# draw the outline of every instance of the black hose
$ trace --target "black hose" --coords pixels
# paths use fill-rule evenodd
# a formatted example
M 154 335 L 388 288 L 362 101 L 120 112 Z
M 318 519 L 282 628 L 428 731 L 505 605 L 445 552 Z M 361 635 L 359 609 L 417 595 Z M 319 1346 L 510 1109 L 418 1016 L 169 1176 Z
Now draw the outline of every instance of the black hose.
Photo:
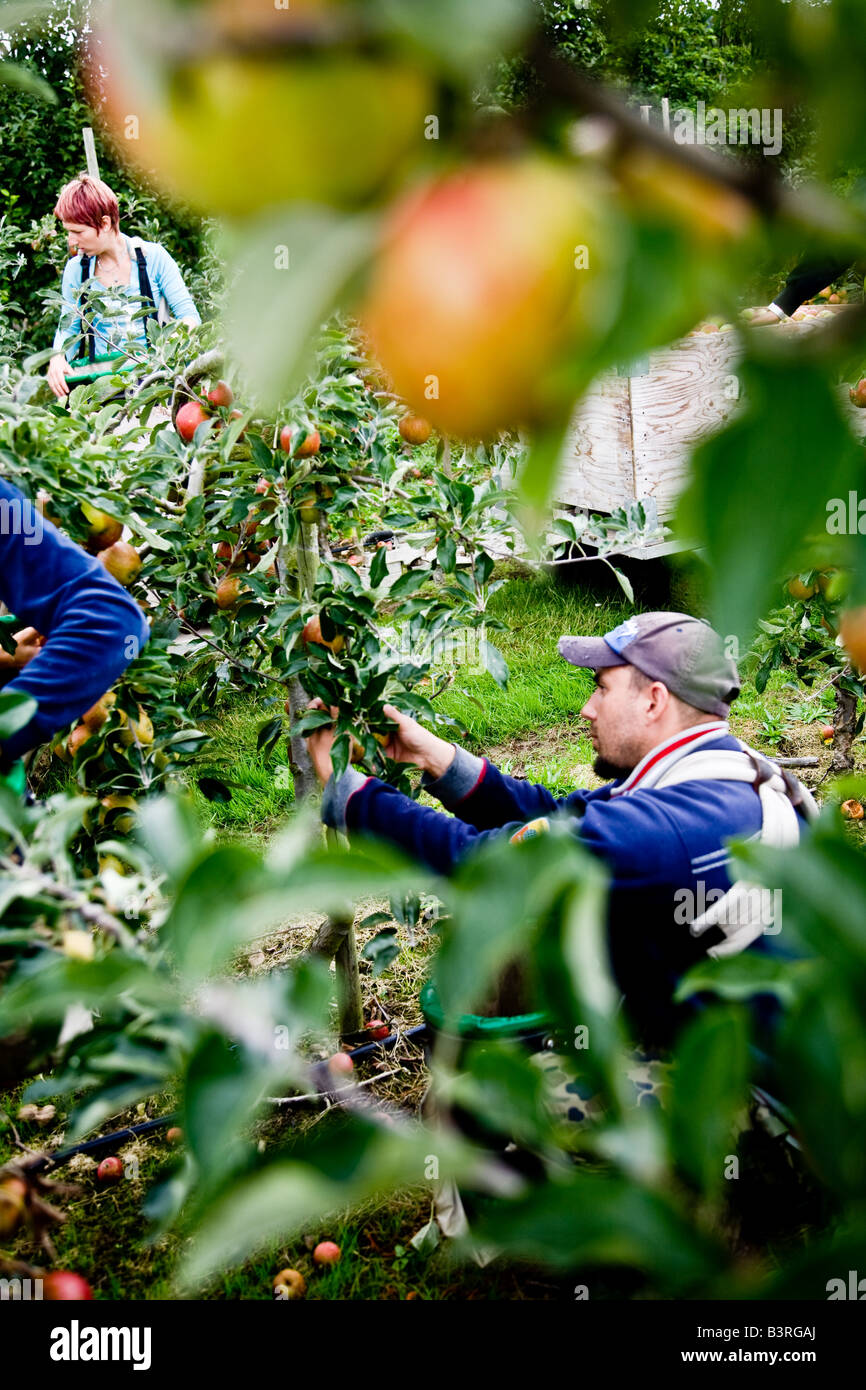
M 28 1172 L 40 1172 L 62 1166 L 79 1154 L 96 1157 L 107 1156 L 117 1150 L 123 1143 L 179 1122 L 180 1117 L 175 1114 L 169 1114 L 76 1145 L 52 1155 L 43 1155 L 26 1164 Z M 353 1060 L 363 1059 L 378 1050 L 391 1050 L 400 1039 L 420 1040 L 421 1035 L 427 1033 L 427 1024 L 422 1024 L 400 1033 L 393 1033 L 385 1038 L 353 1049 L 350 1054 Z M 324 1086 L 325 1091 L 331 1090 L 331 1086 Z

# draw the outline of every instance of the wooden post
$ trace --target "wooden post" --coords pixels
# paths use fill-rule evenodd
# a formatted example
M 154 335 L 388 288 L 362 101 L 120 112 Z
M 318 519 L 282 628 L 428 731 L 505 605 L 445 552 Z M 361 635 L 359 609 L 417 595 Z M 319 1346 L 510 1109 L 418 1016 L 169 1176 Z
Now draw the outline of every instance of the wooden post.
M 363 1027 L 363 1003 L 354 923 L 350 920 L 345 923 L 345 929 L 335 955 L 340 1033 L 345 1036 L 360 1032 Z
M 339 1027 L 341 1035 L 359 1032 L 363 1025 L 363 1003 L 354 924 L 352 920 L 330 918 L 317 936 L 318 950 L 322 950 L 322 942 L 336 943 L 330 952 L 335 960 L 337 986 Z M 299 583 L 302 594 L 308 597 L 313 591 L 320 558 L 318 524 L 301 522 L 296 549 Z M 297 805 L 315 787 L 316 781 L 305 739 L 299 738 L 290 740 L 290 757 Z M 290 684 L 289 701 L 292 719 L 298 718 L 309 699 L 299 679 Z
M 95 147 L 95 142 L 92 128 L 86 126 L 82 131 L 87 167 L 87 171 L 91 178 L 98 180 L 99 176 L 98 162 Z

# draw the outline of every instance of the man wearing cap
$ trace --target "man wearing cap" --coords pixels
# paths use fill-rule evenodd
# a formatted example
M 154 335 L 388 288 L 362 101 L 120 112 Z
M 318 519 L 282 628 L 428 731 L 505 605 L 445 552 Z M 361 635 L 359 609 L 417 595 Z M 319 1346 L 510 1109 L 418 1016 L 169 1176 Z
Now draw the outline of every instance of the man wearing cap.
M 703 955 L 726 956 L 749 946 L 763 948 L 780 927 L 745 885 L 731 882 L 729 844 L 732 839 L 758 840 L 781 847 L 796 843 L 803 824 L 817 813 L 810 795 L 799 783 L 731 736 L 725 719 L 739 692 L 739 676 L 718 635 L 704 622 L 680 613 L 656 612 L 633 616 L 602 638 L 562 637 L 558 651 L 570 664 L 595 670 L 596 687 L 580 714 L 590 722 L 596 773 L 615 779 L 604 786 L 556 798 L 547 788 L 503 775 L 493 764 L 435 735 L 391 706 L 385 708 L 398 727 L 385 749 L 392 758 L 421 767 L 424 788 L 454 815 L 420 805 L 377 779 L 350 768 L 335 782 L 330 767 L 331 730 L 324 728 L 308 737 L 312 759 L 325 789 L 321 816 L 334 829 L 366 832 L 395 843 L 437 871 L 447 874 L 464 855 L 494 834 L 519 839 L 544 829 L 551 815 L 574 817 L 576 835 L 610 870 L 609 939 L 613 971 L 646 1040 L 664 1045 L 676 1027 L 670 996 L 680 975 Z

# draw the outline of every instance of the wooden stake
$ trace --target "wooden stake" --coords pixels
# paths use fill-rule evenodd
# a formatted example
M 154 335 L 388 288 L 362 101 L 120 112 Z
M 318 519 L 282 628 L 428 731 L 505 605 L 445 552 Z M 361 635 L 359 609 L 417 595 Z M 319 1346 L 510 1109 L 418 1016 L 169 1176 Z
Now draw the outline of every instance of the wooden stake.
M 95 147 L 95 142 L 92 128 L 86 126 L 82 131 L 87 167 L 87 171 L 91 178 L 98 180 L 99 176 L 98 162 Z
M 349 921 L 335 956 L 336 975 L 338 990 L 339 1027 L 341 1036 L 347 1036 L 360 1032 L 363 1027 L 363 1003 L 358 958 L 356 936 L 353 922 Z

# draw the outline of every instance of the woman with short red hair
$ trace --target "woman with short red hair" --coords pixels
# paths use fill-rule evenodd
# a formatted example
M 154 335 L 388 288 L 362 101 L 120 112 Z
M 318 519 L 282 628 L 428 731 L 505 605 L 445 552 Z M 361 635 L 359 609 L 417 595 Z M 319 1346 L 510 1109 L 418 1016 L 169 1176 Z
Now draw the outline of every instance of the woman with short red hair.
M 51 389 L 60 400 L 70 394 L 66 378 L 77 358 L 82 366 L 109 355 L 147 348 L 146 317 L 132 318 L 139 306 L 128 297 L 138 295 L 153 305 L 153 318 L 163 298 L 171 316 L 194 326 L 202 322 L 175 260 L 160 244 L 129 237 L 120 231 L 118 201 L 110 186 L 83 173 L 63 187 L 54 212 L 67 232 L 72 256 L 64 269 L 62 287 L 64 306 L 54 342 L 55 354 L 49 362 L 47 377 Z M 104 289 L 116 289 L 116 294 L 105 297 L 104 306 L 88 311 L 81 294 L 82 287 L 91 277 Z M 64 346 L 73 332 L 76 336 L 71 344 Z

